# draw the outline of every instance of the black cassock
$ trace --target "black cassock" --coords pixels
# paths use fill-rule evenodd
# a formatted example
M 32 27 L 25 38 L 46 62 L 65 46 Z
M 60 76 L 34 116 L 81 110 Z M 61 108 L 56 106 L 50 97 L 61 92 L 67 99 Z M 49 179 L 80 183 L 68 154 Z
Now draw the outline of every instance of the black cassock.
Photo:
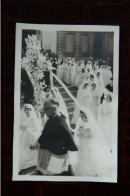
M 43 132 L 38 141 L 40 145 L 40 149 L 45 149 L 49 151 L 54 154 L 59 155 L 63 155 L 67 153 L 67 151 L 76 151 L 78 150 L 76 145 L 73 139 L 73 137 L 66 122 L 65 117 L 62 115 L 58 116 L 58 115 L 54 117 L 49 119 L 46 124 L 44 128 Z

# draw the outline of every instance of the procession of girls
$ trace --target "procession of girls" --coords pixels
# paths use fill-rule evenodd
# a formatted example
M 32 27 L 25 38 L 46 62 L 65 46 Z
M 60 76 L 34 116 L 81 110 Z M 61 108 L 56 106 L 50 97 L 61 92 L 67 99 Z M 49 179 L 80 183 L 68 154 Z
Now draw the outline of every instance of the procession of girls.
M 74 132 L 74 137 L 79 149 L 77 153 L 77 164 L 73 164 L 73 168 L 75 175 L 96 176 L 110 175 L 115 165 L 112 165 L 113 153 L 113 129 L 113 108 L 112 104 L 113 94 L 113 78 L 111 68 L 104 63 L 99 65 L 99 61 L 97 60 L 93 62 L 91 60 L 85 61 L 82 60 L 76 63 L 73 59 L 66 58 L 64 61 L 62 60 L 58 62 L 57 73 L 58 76 L 65 84 L 75 86 L 78 88 L 77 96 L 76 99 L 80 106 L 75 105 L 72 121 L 71 123 L 76 125 Z
M 72 121 L 71 123 L 76 124 L 76 129 L 71 130 L 74 134 L 74 140 L 78 147 L 78 151 L 72 155 L 71 162 L 72 169 L 73 171 L 73 175 L 82 176 L 95 176 L 93 177 L 102 176 L 109 176 L 113 170 L 112 160 L 113 158 L 113 148 L 112 135 L 113 129 L 112 118 L 112 105 L 113 91 L 112 76 L 111 67 L 104 65 L 98 65 L 98 59 L 93 63 L 90 61 L 81 61 L 77 62 L 73 59 L 66 58 L 65 60 L 61 59 L 62 60 L 57 61 L 57 67 L 56 74 L 65 84 L 75 86 L 78 88 L 77 97 L 77 101 L 79 104 L 79 106 L 75 105 Z M 23 111 L 26 113 L 25 117 L 24 125 L 21 125 L 21 135 L 20 139 L 21 145 L 20 144 L 21 149 L 20 170 L 36 165 L 36 151 L 30 152 L 29 150 L 29 146 L 35 143 L 42 132 L 44 124 L 44 122 L 36 115 L 36 111 L 31 104 L 27 104 L 29 105 L 24 105 Z M 65 108 L 65 104 L 63 103 L 60 108 L 60 112 L 64 113 Z M 59 92 L 55 91 L 56 94 L 55 97 L 59 97 Z M 59 103 L 63 102 L 61 96 L 58 101 Z M 27 135 L 22 131 L 25 130 L 29 133 Z M 54 94 L 49 94 L 49 96 L 53 96 Z M 24 151 L 27 151 L 25 156 Z

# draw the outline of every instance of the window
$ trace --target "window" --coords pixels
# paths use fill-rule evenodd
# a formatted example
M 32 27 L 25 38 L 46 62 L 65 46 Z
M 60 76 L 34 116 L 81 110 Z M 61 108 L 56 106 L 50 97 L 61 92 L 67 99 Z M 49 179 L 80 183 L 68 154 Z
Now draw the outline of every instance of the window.
M 65 41 L 66 49 L 66 53 L 73 53 L 74 39 L 74 35 L 72 33 L 68 33 L 67 32 Z
M 86 34 L 82 34 L 81 37 L 81 53 L 87 53 L 88 51 L 88 35 Z

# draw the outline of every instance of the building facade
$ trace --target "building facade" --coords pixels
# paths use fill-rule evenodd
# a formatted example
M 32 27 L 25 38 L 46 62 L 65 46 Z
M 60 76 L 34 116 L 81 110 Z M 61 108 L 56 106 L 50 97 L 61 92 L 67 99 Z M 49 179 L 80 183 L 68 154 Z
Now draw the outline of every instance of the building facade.
M 87 60 L 88 58 L 89 57 L 102 58 L 107 60 L 108 62 L 112 57 L 113 59 L 113 36 L 114 36 L 112 32 L 108 33 L 110 32 L 76 32 L 58 31 L 57 34 L 57 54 L 59 58 L 62 57 L 73 57 L 77 60 Z
M 24 30 L 23 33 L 23 38 L 25 38 L 27 37 L 27 34 L 36 34 L 38 38 L 41 42 L 41 45 L 44 50 L 51 50 L 54 54 L 58 56 L 58 58 L 65 57 L 71 57 L 75 58 L 76 61 L 81 60 L 86 60 L 90 57 L 94 57 L 100 59 L 106 59 L 107 63 L 112 62 L 113 62 L 113 55 L 114 37 L 114 33 L 112 32 L 88 32 L 68 31 L 38 31 Z M 24 39 L 23 40 L 23 48 L 25 48 L 25 44 Z

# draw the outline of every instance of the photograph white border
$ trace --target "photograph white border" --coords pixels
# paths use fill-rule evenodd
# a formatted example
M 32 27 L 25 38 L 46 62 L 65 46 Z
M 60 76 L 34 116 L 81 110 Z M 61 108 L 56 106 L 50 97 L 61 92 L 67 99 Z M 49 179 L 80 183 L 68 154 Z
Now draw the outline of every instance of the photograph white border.
M 15 181 L 73 181 L 94 182 L 109 182 L 115 183 L 117 182 L 118 172 L 118 92 L 119 70 L 119 26 L 99 25 L 58 25 L 34 24 L 16 23 L 16 27 L 15 48 L 15 72 L 14 93 L 14 125 L 13 146 L 13 175 L 12 180 Z M 19 131 L 20 107 L 20 100 L 21 70 L 21 61 L 22 39 L 22 30 L 26 30 L 26 29 L 30 30 L 34 30 L 59 31 L 75 31 L 96 32 L 114 32 L 114 40 L 113 61 L 113 76 L 114 74 L 113 81 L 113 109 L 114 115 L 113 124 L 115 132 L 113 132 L 113 138 L 114 142 L 113 143 L 113 147 L 115 150 L 115 157 L 114 161 L 116 165 L 116 169 L 117 173 L 116 175 L 111 177 L 112 178 L 92 177 L 88 177 L 66 176 L 48 176 L 26 175 L 18 175 L 18 171 L 19 149 Z

